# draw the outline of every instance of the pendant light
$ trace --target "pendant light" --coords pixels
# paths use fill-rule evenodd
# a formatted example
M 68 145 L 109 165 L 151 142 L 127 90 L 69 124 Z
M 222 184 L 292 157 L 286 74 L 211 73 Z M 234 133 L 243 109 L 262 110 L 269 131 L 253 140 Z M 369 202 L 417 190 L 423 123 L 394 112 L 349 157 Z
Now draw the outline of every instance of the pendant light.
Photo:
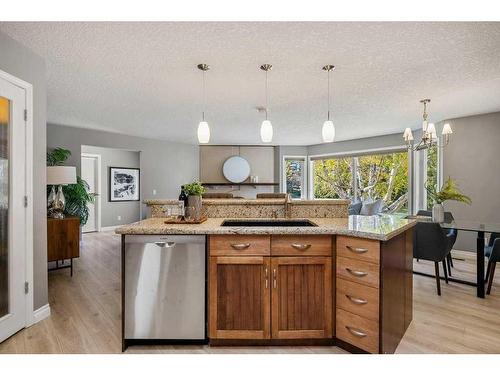
M 324 123 L 322 129 L 322 134 L 323 142 L 328 142 L 330 143 L 334 141 L 335 135 L 335 127 L 333 123 L 330 119 L 330 72 L 335 69 L 334 65 L 326 65 L 321 69 L 328 72 L 328 102 L 327 119 Z
M 268 71 L 272 70 L 272 65 L 268 64 L 264 64 L 260 66 L 261 70 L 265 71 L 266 75 L 265 80 L 265 120 L 261 123 L 260 134 L 262 142 L 267 143 L 272 142 L 273 134 L 273 128 L 271 123 L 268 119 Z
M 197 132 L 198 140 L 200 144 L 204 144 L 209 143 L 210 137 L 210 129 L 208 124 L 205 120 L 206 95 L 205 80 L 205 73 L 210 69 L 209 65 L 205 64 L 197 64 L 197 68 L 203 72 L 203 102 L 202 117 L 202 121 L 199 123 Z

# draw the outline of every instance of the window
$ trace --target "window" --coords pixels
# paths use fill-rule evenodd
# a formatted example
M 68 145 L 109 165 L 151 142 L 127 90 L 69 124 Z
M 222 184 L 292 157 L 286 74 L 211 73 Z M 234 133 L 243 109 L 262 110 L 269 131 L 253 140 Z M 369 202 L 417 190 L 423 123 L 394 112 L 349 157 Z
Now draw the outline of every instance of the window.
M 353 169 L 352 158 L 335 158 L 331 159 L 321 159 L 313 161 L 313 184 L 314 188 L 313 190 L 315 199 L 349 199 L 353 197 L 352 171 Z
M 388 153 L 380 153 L 357 156 L 343 156 L 338 158 L 318 159 L 312 161 L 313 198 L 317 199 L 326 198 L 336 198 L 356 200 L 374 200 L 383 199 L 387 211 L 392 213 L 399 212 L 408 212 L 408 181 L 409 167 L 408 154 L 407 150 Z
M 425 187 L 435 187 L 437 192 L 438 186 L 438 147 L 432 147 L 426 150 L 427 155 L 426 166 Z M 431 209 L 433 205 L 432 199 L 426 193 L 426 205 L 427 209 Z
M 284 157 L 283 180 L 283 191 L 289 194 L 291 199 L 301 199 L 306 198 L 307 194 L 306 189 L 306 175 L 307 177 L 306 168 L 306 157 Z

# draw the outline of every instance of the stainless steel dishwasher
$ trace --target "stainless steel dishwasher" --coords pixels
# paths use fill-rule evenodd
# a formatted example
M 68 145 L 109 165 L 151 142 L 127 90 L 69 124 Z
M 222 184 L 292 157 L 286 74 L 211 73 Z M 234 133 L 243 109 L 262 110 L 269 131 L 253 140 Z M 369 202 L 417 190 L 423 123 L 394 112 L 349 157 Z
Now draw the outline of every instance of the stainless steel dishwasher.
M 205 236 L 195 235 L 190 236 L 176 235 L 167 236 L 149 235 L 125 235 L 123 253 L 124 289 L 124 336 L 124 346 L 126 340 L 140 339 L 163 340 L 206 340 L 205 320 L 206 306 L 206 255 Z

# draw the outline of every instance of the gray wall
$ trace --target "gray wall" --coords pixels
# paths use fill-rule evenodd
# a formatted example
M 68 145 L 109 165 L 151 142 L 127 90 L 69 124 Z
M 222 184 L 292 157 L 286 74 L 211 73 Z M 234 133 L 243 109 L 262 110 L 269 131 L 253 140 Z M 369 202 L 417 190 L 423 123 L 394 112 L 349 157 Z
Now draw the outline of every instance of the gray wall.
M 33 229 L 34 233 L 34 258 L 33 262 L 34 282 L 33 288 L 34 298 L 34 308 L 36 309 L 46 304 L 48 300 L 47 286 L 46 215 L 46 170 L 45 166 L 46 140 L 46 91 L 45 64 L 42 58 L 35 54 L 25 47 L 4 34 L 0 32 L 0 70 L 4 71 L 33 85 L 33 189 L 34 193 L 32 198 L 34 209 Z
M 47 148 L 61 147 L 69 149 L 73 154 L 66 164 L 76 166 L 78 175 L 80 173 L 81 153 L 81 145 L 88 145 L 100 147 L 117 148 L 140 151 L 141 185 L 141 199 L 162 198 L 170 199 L 179 197 L 181 185 L 199 178 L 199 168 L 198 145 L 190 145 L 130 136 L 95 130 L 48 124 L 47 129 Z M 142 217 L 146 216 L 145 206 L 141 204 L 141 213 Z M 156 190 L 156 196 L 153 195 L 153 190 Z
M 127 224 L 139 220 L 140 216 L 140 201 L 130 202 L 109 202 L 109 167 L 116 167 L 140 168 L 140 153 L 136 151 L 131 151 L 112 148 L 108 148 L 82 145 L 81 149 L 82 153 L 97 154 L 101 156 L 100 196 L 101 210 L 101 226 L 106 227 Z M 122 220 L 117 220 L 119 215 Z
M 451 123 L 453 133 L 450 143 L 443 151 L 443 178 L 450 176 L 457 181 L 462 192 L 471 198 L 473 204 L 469 205 L 456 202 L 444 202 L 445 209 L 451 211 L 456 219 L 500 223 L 500 176 L 498 163 L 500 159 L 500 112 L 453 119 L 440 122 L 438 129 L 445 122 Z M 476 246 L 476 235 L 472 233 L 459 232 L 455 249 L 474 250 Z

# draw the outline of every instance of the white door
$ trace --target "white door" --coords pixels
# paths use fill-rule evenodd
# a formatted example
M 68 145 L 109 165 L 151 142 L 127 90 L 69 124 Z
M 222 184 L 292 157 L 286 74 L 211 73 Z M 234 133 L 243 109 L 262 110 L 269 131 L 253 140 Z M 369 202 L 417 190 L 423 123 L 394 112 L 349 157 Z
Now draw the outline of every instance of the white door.
M 89 192 L 99 194 L 99 181 L 100 159 L 99 155 L 82 154 L 81 161 L 81 177 L 89 184 Z M 99 231 L 99 201 L 99 197 L 97 197 L 94 203 L 88 204 L 89 214 L 87 222 L 82 228 L 82 233 L 94 232 Z
M 26 326 L 26 298 L 24 285 L 26 278 L 26 210 L 24 206 L 24 196 L 26 192 L 26 126 L 24 118 L 24 111 L 26 107 L 26 94 L 25 90 L 0 77 L 0 342 Z

